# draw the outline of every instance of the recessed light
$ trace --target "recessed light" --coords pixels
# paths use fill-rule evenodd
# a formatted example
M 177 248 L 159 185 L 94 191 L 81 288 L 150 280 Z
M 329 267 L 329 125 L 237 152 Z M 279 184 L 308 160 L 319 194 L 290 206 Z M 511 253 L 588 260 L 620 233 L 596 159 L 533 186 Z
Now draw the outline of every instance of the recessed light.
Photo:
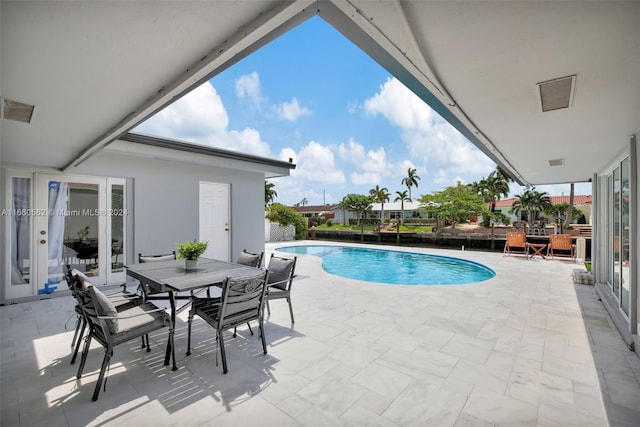
M 565 160 L 566 159 L 562 158 L 560 159 L 556 159 L 548 160 L 549 166 L 560 166 L 564 164 Z

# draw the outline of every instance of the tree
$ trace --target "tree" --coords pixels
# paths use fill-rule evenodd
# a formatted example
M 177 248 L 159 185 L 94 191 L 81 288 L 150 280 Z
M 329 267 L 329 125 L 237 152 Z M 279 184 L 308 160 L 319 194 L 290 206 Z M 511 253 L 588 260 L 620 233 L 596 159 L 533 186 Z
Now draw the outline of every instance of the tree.
M 474 182 L 470 184 L 471 188 L 483 197 L 485 203 L 489 203 L 489 210 L 494 213 L 496 202 L 504 196 L 507 197 L 510 189 L 508 183 L 497 171 L 493 171 L 485 178 L 478 182 Z
M 499 167 L 495 171 L 491 172 L 488 177 L 484 178 L 478 183 L 475 182 L 470 185 L 472 189 L 482 196 L 484 202 L 489 203 L 491 231 L 491 248 L 494 249 L 494 235 L 495 223 L 492 219 L 496 218 L 495 211 L 496 202 L 503 196 L 507 197 L 509 193 L 509 187 L 507 179 L 509 179 Z
M 292 208 L 278 203 L 274 203 L 267 207 L 267 213 L 266 217 L 269 221 L 281 224 L 283 226 L 294 225 L 296 232 L 296 240 L 304 239 L 307 234 L 307 226 L 306 222 L 300 213 L 299 213 Z
M 454 229 L 456 224 L 467 220 L 472 215 L 476 215 L 489 214 L 482 196 L 478 194 L 473 185 L 464 185 L 460 182 L 455 186 L 450 186 L 439 192 L 428 195 L 424 195 L 420 198 L 421 208 L 422 211 L 440 218 L 450 220 Z
M 346 213 L 347 207 L 345 201 L 346 197 L 343 197 L 343 199 L 335 205 L 339 208 L 342 209 L 343 215 L 343 225 L 346 225 Z
M 548 210 L 551 206 L 550 198 L 546 192 L 539 192 L 535 190 L 535 186 L 530 189 L 526 189 L 521 195 L 515 195 L 516 199 L 512 204 L 511 212 L 518 214 L 522 211 L 527 212 L 527 222 L 531 224 L 534 212 L 543 212 Z
M 348 194 L 343 200 L 346 209 L 355 213 L 359 220 L 361 229 L 361 241 L 363 241 L 364 229 L 364 219 L 367 213 L 371 211 L 372 197 L 364 195 L 356 194 Z
M 571 223 L 573 218 L 572 213 L 574 206 L 574 183 L 570 183 L 570 192 L 568 209 L 566 215 L 563 226 L 563 230 L 568 229 L 568 228 Z
M 308 204 L 308 202 L 307 198 L 303 198 L 299 203 L 299 205 L 303 206 L 303 207 Z
M 273 203 L 274 200 L 276 196 L 277 198 L 277 192 L 274 190 L 275 184 L 267 181 L 265 179 L 265 205 L 266 207 L 269 203 Z
M 381 203 L 381 215 L 380 220 L 381 224 L 384 224 L 384 204 L 390 200 L 390 195 L 386 187 L 380 188 L 377 184 L 376 187 L 370 190 L 369 193 L 375 203 Z
M 416 173 L 417 172 L 415 168 L 409 168 L 408 170 L 407 177 L 403 178 L 401 182 L 402 185 L 406 185 L 406 186 L 408 190 L 408 201 L 412 201 L 411 192 L 411 187 L 415 186 L 417 189 L 418 185 L 418 180 L 419 182 L 420 178 Z
M 394 202 L 400 201 L 401 203 L 401 215 L 400 222 L 398 226 L 398 231 L 399 229 L 399 225 L 404 225 L 404 202 L 406 201 L 410 201 L 410 197 L 408 197 L 407 192 L 408 191 L 396 191 L 397 196 L 394 200 Z
M 563 226 L 562 221 L 567 215 L 569 207 L 569 203 L 564 202 L 563 203 L 553 204 L 546 210 L 544 212 L 547 216 L 553 217 L 558 225 Z M 581 217 L 584 213 L 579 209 L 574 207 L 572 210 L 571 220 L 575 220 Z M 562 232 L 562 227 L 559 231 Z

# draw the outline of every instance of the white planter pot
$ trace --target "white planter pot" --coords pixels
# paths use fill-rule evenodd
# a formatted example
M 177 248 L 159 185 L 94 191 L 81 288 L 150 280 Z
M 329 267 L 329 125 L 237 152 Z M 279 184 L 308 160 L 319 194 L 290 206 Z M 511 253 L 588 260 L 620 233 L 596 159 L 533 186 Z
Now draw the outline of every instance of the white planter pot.
M 185 259 L 185 270 L 194 270 L 198 268 L 198 260 L 195 260 Z

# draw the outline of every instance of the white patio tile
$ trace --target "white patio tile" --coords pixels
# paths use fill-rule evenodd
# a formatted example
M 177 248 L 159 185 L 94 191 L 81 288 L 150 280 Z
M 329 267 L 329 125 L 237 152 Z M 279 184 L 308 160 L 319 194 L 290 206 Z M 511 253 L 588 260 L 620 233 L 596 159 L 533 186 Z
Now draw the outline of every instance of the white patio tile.
M 137 341 L 116 347 L 107 383 L 97 402 L 90 402 L 104 349 L 93 343 L 82 380 L 75 379 L 77 365 L 69 365 L 73 322 L 73 300 L 68 296 L 0 307 L 1 425 L 95 425 L 114 426 L 140 425 L 151 421 L 158 426 L 238 425 L 243 424 L 321 426 L 406 426 L 421 425 L 448 426 L 535 425 L 542 427 L 581 425 L 623 427 L 640 425 L 640 359 L 626 348 L 591 287 L 574 285 L 571 280 L 572 263 L 523 260 L 495 253 L 414 248 L 422 252 L 458 256 L 489 265 L 498 275 L 487 282 L 461 286 L 390 286 L 347 280 L 324 273 L 316 258 L 299 256 L 294 299 L 296 322 L 292 326 L 286 304 L 274 304 L 266 325 L 268 355 L 263 354 L 258 336 L 241 327 L 238 337 L 226 339 L 229 373 L 225 375 L 216 363 L 214 331 L 198 319 L 194 324 L 193 355 L 186 357 L 186 316 L 181 315 L 176 328 L 176 353 L 179 369 L 175 372 L 163 364 L 167 330 L 152 333 L 152 353 L 144 352 Z

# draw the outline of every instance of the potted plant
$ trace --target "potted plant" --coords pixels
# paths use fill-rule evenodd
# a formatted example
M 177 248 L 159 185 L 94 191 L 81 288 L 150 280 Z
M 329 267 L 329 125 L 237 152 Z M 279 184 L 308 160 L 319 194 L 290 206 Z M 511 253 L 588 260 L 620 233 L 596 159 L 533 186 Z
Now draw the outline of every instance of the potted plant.
M 80 241 L 83 242 L 85 241 L 89 233 L 90 227 L 87 225 L 79 230 L 77 233 Z
M 195 239 L 191 242 L 184 242 L 178 243 L 177 249 L 177 255 L 178 259 L 185 259 L 185 270 L 192 270 L 197 268 L 198 259 L 206 250 L 208 245 L 208 241 L 199 242 Z

